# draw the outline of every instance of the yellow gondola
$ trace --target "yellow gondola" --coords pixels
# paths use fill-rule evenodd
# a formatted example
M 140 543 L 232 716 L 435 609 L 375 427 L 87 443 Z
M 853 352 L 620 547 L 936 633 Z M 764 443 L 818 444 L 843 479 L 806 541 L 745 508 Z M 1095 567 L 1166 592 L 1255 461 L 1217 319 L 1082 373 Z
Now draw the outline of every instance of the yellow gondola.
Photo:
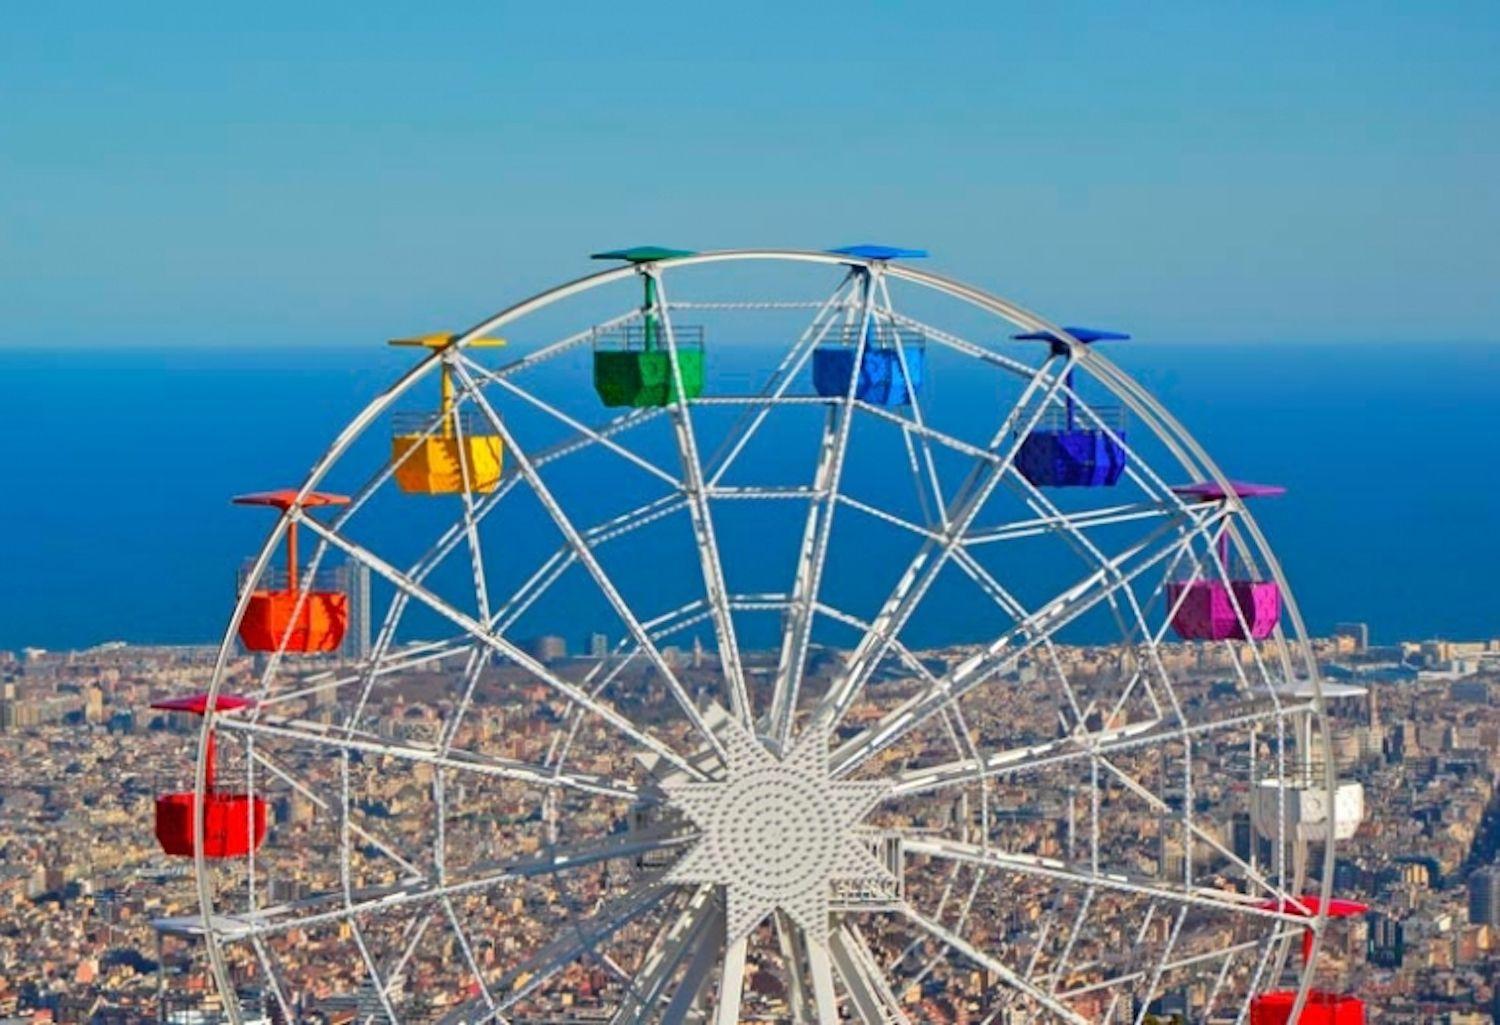
M 441 408 L 437 413 L 417 412 L 396 414 L 391 458 L 398 487 L 407 494 L 431 494 L 488 493 L 500 482 L 503 441 L 486 419 L 473 413 L 461 414 L 454 407 L 452 370 L 446 361 L 440 366 Z M 392 340 L 389 345 L 441 349 L 453 342 L 454 334 L 442 333 Z M 478 338 L 467 343 L 466 347 L 497 347 L 505 344 L 502 338 Z

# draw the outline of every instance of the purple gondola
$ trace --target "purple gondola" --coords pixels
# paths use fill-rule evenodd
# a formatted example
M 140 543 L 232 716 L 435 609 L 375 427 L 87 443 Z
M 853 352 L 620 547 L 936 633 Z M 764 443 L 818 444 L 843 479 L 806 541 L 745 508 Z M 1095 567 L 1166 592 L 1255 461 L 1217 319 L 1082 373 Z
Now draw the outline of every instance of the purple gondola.
M 1073 391 L 1074 376 L 1070 369 L 1065 380 L 1068 391 L 1062 407 L 1046 409 L 1020 446 L 1015 459 L 1016 469 L 1036 487 L 1108 487 L 1117 484 L 1127 464 L 1123 410 L 1118 407 L 1100 407 L 1093 410 L 1097 421 L 1081 422 L 1077 416 Z M 1127 340 L 1130 336 L 1125 333 L 1081 327 L 1063 327 L 1066 333 L 1083 344 L 1109 340 Z M 1051 332 L 1039 331 L 1013 335 L 1014 340 L 1043 341 L 1048 342 L 1054 355 L 1067 356 L 1069 344 Z
M 1227 581 L 1215 579 L 1168 582 L 1166 591 L 1174 632 L 1184 640 L 1262 640 L 1273 634 L 1280 617 L 1280 591 L 1277 582 L 1257 579 L 1252 572 L 1232 566 L 1227 536 L 1221 536 L 1218 548 L 1219 560 L 1231 578 Z M 1177 495 L 1201 502 L 1223 501 L 1231 492 L 1239 498 L 1280 496 L 1286 491 L 1283 487 L 1230 481 L 1229 490 L 1212 481 L 1172 488 Z

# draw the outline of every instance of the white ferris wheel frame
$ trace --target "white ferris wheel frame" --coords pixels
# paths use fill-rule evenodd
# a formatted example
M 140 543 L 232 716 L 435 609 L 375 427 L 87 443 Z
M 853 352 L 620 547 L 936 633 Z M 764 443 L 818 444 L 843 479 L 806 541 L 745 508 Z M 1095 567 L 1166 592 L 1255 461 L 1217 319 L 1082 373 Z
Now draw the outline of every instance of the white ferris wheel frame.
M 724 668 L 725 711 L 747 728 L 756 728 L 734 631 L 734 611 L 775 605 L 774 596 L 735 596 L 726 588 L 709 499 L 764 498 L 755 487 L 730 489 L 719 484 L 737 451 L 710 477 L 698 449 L 690 409 L 718 404 L 742 405 L 753 422 L 741 445 L 775 405 L 800 401 L 786 394 L 788 384 L 840 312 L 862 304 L 853 314 L 866 324 L 876 312 L 924 333 L 928 339 L 1031 378 L 996 439 L 1015 429 L 1014 418 L 1035 407 L 1027 431 L 1047 404 L 1066 394 L 1076 402 L 1083 417 L 1114 434 L 1064 381 L 1080 368 L 1106 387 L 1194 478 L 1215 482 L 1227 495 L 1210 511 L 1174 495 L 1121 438 L 1114 438 L 1131 456 L 1130 473 L 1152 477 L 1147 490 L 1176 505 L 1177 527 L 1190 524 L 1184 541 L 1140 567 L 1129 567 L 1127 553 L 1108 559 L 1078 528 L 1134 519 L 1145 515 L 1129 505 L 1075 514 L 1062 514 L 1037 487 L 1025 485 L 1035 506 L 1044 510 L 1033 522 L 1008 525 L 986 538 L 968 534 L 980 505 L 1002 478 L 1017 478 L 1010 470 L 1015 446 L 1002 457 L 946 435 L 924 422 L 920 402 L 912 395 L 910 419 L 855 398 L 853 379 L 844 399 L 801 399 L 829 406 L 816 480 L 802 497 L 809 500 L 808 522 L 793 591 L 780 602 L 791 622 L 782 639 L 775 689 L 762 736 L 775 750 L 784 750 L 790 738 L 814 615 L 842 617 L 846 624 L 864 631 L 848 667 L 818 705 L 813 719 L 830 727 L 840 722 L 876 664 L 893 653 L 922 677 L 927 688 L 871 729 L 836 748 L 830 768 L 837 774 L 847 773 L 906 734 L 925 718 L 958 712 L 957 699 L 1020 654 L 1051 644 L 1051 634 L 1082 611 L 1068 604 L 1070 598 L 1090 598 L 1084 609 L 1119 592 L 1133 605 L 1138 632 L 1121 640 L 1144 644 L 1154 653 L 1166 626 L 1153 637 L 1129 584 L 1161 556 L 1185 551 L 1190 541 L 1223 534 L 1242 552 L 1251 552 L 1280 590 L 1285 623 L 1276 630 L 1282 680 L 1304 678 L 1312 693 L 1301 708 L 1306 723 L 1325 720 L 1323 690 L 1301 616 L 1279 563 L 1230 481 L 1186 430 L 1156 399 L 1094 348 L 1069 335 L 1065 330 L 994 294 L 895 261 L 791 250 L 737 250 L 688 255 L 591 274 L 519 302 L 461 333 L 449 345 L 428 355 L 355 417 L 322 455 L 298 490 L 296 501 L 271 531 L 246 579 L 258 579 L 266 571 L 288 525 L 295 522 L 315 533 L 318 551 L 304 570 L 310 582 L 326 552 L 362 562 L 396 588 L 398 607 L 388 614 L 376 651 L 385 652 L 407 600 L 427 604 L 463 630 L 474 651 L 488 650 L 516 662 L 561 693 L 574 711 L 588 710 L 694 778 L 707 778 L 693 761 L 637 730 L 621 715 L 598 702 L 590 691 L 559 678 L 505 637 L 500 615 L 490 608 L 479 563 L 477 529 L 484 513 L 503 497 L 504 490 L 477 500 L 465 490 L 463 515 L 426 556 L 426 571 L 466 541 L 472 546 L 480 620 L 447 606 L 422 588 L 423 566 L 403 572 L 340 535 L 339 527 L 392 472 L 389 466 L 362 490 L 346 510 L 327 525 L 303 514 L 302 505 L 352 444 L 386 414 L 402 396 L 446 362 L 461 382 L 463 396 L 500 435 L 516 466 L 508 481 L 526 481 L 560 526 L 568 551 L 562 568 L 575 563 L 585 566 L 629 627 L 632 658 L 643 655 L 681 692 L 654 638 L 691 622 L 712 622 Z M 629 321 L 636 310 L 487 370 L 467 357 L 469 344 L 506 324 L 594 289 L 641 276 L 652 277 L 656 284 L 665 348 L 678 351 L 669 311 L 694 307 L 667 299 L 664 278 L 690 267 L 757 260 L 848 268 L 848 277 L 819 308 L 812 327 L 789 351 L 759 396 L 704 396 L 685 400 L 680 367 L 674 359 L 677 398 L 662 409 L 630 410 L 602 427 L 590 427 L 530 394 L 507 379 L 562 352 L 588 343 L 600 329 Z M 987 487 L 957 492 L 958 508 L 945 507 L 941 489 L 934 486 L 940 529 L 926 528 L 866 506 L 860 509 L 925 537 L 923 549 L 877 618 L 866 623 L 819 602 L 819 586 L 835 509 L 861 503 L 838 491 L 854 411 L 898 422 L 910 447 L 916 438 L 911 470 L 919 478 L 931 474 L 935 483 L 929 444 L 945 444 L 989 463 Z M 649 503 L 600 527 L 579 531 L 548 493 L 535 468 L 548 454 L 527 455 L 480 389 L 494 385 L 554 416 L 575 432 L 563 452 L 597 444 L 664 479 L 681 497 L 672 503 Z M 703 569 L 706 604 L 642 622 L 618 594 L 591 554 L 593 546 L 677 509 L 689 514 Z M 922 668 L 897 638 L 937 570 L 924 561 L 935 547 L 936 566 L 953 559 L 1003 607 L 1020 612 L 1018 626 L 940 681 Z M 1101 566 L 1096 574 L 1045 607 L 1028 613 L 972 560 L 963 565 L 967 547 L 1023 533 L 1055 531 L 1088 552 Z M 1178 709 L 1175 729 L 1156 729 L 1162 721 L 1130 725 L 1093 736 L 1083 749 L 1063 741 L 985 756 L 975 747 L 948 765 L 905 773 L 892 790 L 897 796 L 940 789 L 956 782 L 981 780 L 1070 759 L 1090 759 L 1096 779 L 1110 752 L 1178 738 L 1187 744 L 1198 729 L 1225 728 L 1226 721 L 1190 727 Z M 824 1023 L 838 1020 L 833 991 L 835 976 L 859 1020 L 869 1022 L 903 1020 L 882 972 L 851 919 L 832 932 L 827 952 L 805 945 L 812 978 L 800 981 L 795 1000 Z M 966 303 L 1030 332 L 1047 332 L 1062 340 L 1067 355 L 1052 369 L 1046 360 L 1036 368 L 897 312 L 890 302 L 886 280 L 903 281 Z M 1189 908 L 1201 904 L 1224 910 L 1229 902 L 1098 872 L 1098 808 L 1093 816 L 1094 877 L 1079 876 L 1075 866 L 944 840 L 903 838 L 904 850 L 982 867 L 985 865 L 1088 885 L 1085 906 L 1099 888 L 1170 899 L 1182 907 L 1152 982 L 1180 964 L 1169 962 L 1170 950 Z M 665 942 L 650 953 L 655 962 L 672 966 L 627 995 L 627 1008 L 649 1011 L 649 999 L 669 999 L 664 989 L 675 971 L 690 958 L 689 968 L 703 975 L 716 964 L 696 965 L 713 943 L 698 943 L 721 917 L 706 885 L 688 895 Z M 202 816 L 194 824 L 194 866 L 207 960 L 231 1023 L 242 1021 L 220 942 L 248 940 L 260 951 L 262 938 L 278 929 L 215 913 L 212 863 L 205 858 Z M 371 906 L 394 907 L 418 899 L 442 899 L 451 915 L 450 895 L 501 878 L 555 871 L 562 860 L 570 865 L 670 848 L 684 841 L 628 840 L 579 852 L 554 851 L 551 860 L 511 865 L 491 878 L 371 898 L 362 905 L 346 885 L 343 907 L 330 914 L 353 919 Z M 1260 951 L 1252 989 L 1267 972 L 1280 972 L 1290 939 L 1305 926 L 1313 931 L 1313 961 L 1322 942 L 1330 893 L 1335 844 L 1323 844 L 1320 906 L 1309 916 L 1253 909 L 1245 902 L 1233 910 L 1261 916 L 1277 927 L 1274 934 L 1223 952 L 1222 984 L 1232 958 L 1241 947 Z M 444 745 L 425 760 L 433 764 L 622 798 L 644 799 L 632 784 L 564 770 L 560 759 L 545 775 L 522 763 L 477 765 L 448 750 L 463 709 L 446 732 Z M 1049 992 L 908 904 L 899 913 L 955 954 L 991 971 L 1061 1020 L 1084 1021 L 1062 1001 L 1078 994 L 1058 991 L 1055 978 Z M 213 712 L 252 588 L 243 588 L 216 658 L 201 737 L 216 727 L 243 728 L 249 746 L 257 734 L 275 735 L 279 727 L 258 721 L 259 705 L 246 718 Z M 660 414 L 671 418 L 684 466 L 681 480 L 644 461 L 614 440 L 621 431 Z M 582 925 L 577 941 L 548 954 L 554 971 L 588 950 L 588 943 L 662 903 L 671 889 L 658 881 L 602 921 Z M 745 957 L 744 941 L 726 949 L 715 1022 L 729 1025 L 737 1018 Z M 1315 768 L 1331 808 L 1336 783 L 1332 744 L 1326 729 L 1315 737 L 1321 742 L 1321 765 Z M 374 735 L 355 735 L 353 715 L 336 745 L 348 750 L 391 753 Z M 439 644 L 404 652 L 403 659 L 380 668 L 386 673 L 454 654 Z M 685 693 L 676 693 L 683 710 L 712 750 L 724 752 L 713 730 Z M 208 744 L 200 743 L 195 768 L 199 794 L 207 790 Z M 1273 711 L 1264 715 L 1284 731 L 1287 718 L 1300 709 L 1285 709 L 1270 690 Z M 487 1018 L 507 1022 L 502 1008 L 481 978 Z M 1304 972 L 1293 1017 L 1308 997 L 1311 972 Z M 680 995 L 672 996 L 665 1021 L 687 1012 Z M 1310 758 L 1314 738 L 1309 724 L 1301 756 Z M 273 655 L 262 677 L 263 685 L 275 670 L 280 654 Z M 853 280 L 856 300 L 837 302 Z M 376 672 L 374 660 L 365 676 L 365 695 Z M 510 620 L 545 591 L 545 582 Z M 1186 782 L 1185 805 L 1192 806 L 1191 778 Z M 1281 896 L 1296 900 L 1292 887 L 1276 890 Z M 463 930 L 453 923 L 472 965 Z M 546 579 L 541 569 L 526 586 Z M 1096 588 L 1106 577 L 1113 581 L 1103 592 Z M 368 970 L 379 978 L 366 950 Z M 395 1013 L 381 991 L 387 1015 Z

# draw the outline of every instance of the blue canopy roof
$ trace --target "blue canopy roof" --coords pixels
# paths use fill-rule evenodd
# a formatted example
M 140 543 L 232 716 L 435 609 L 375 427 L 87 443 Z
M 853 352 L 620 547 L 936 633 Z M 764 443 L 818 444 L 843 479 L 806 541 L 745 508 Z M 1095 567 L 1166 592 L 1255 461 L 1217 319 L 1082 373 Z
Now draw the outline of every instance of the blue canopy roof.
M 1127 340 L 1131 337 L 1128 333 L 1077 326 L 1064 326 L 1063 330 L 1080 342 L 1087 344 L 1098 341 L 1115 340 Z M 1038 331 L 1016 334 L 1011 337 L 1015 340 L 1045 341 L 1055 344 L 1060 343 L 1062 339 L 1050 332 Z
M 924 258 L 929 255 L 927 251 L 922 249 L 905 248 L 874 244 L 860 244 L 831 249 L 827 252 L 870 260 L 887 260 L 903 258 Z
M 592 259 L 609 259 L 622 260 L 634 263 L 651 262 L 694 255 L 693 251 L 656 246 L 636 246 L 632 247 L 599 252 L 591 254 Z

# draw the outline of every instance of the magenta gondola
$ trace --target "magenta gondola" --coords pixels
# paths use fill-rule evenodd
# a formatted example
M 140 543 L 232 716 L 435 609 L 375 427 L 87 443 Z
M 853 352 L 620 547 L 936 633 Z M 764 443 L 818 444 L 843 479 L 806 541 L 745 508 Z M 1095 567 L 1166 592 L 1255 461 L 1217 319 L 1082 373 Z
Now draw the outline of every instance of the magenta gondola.
M 1279 585 L 1273 581 L 1259 579 L 1249 569 L 1236 566 L 1230 556 L 1227 536 L 1220 536 L 1218 548 L 1219 561 L 1230 579 L 1202 579 L 1168 582 L 1166 592 L 1174 630 L 1180 638 L 1187 640 L 1262 640 L 1273 635 L 1280 618 L 1281 597 Z M 1212 481 L 1173 488 L 1177 495 L 1201 502 L 1224 501 L 1231 492 L 1239 498 L 1272 497 L 1284 494 L 1285 488 L 1231 481 L 1228 489 Z

